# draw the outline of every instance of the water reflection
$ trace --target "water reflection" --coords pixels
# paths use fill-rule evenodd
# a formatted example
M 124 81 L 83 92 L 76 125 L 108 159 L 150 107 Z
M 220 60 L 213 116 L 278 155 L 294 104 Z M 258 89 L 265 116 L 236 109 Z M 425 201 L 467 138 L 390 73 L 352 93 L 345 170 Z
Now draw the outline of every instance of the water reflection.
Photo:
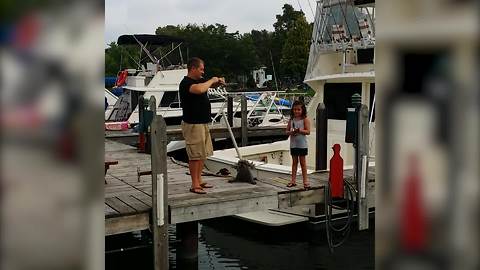
M 353 232 L 346 244 L 335 250 L 335 254 L 330 254 L 326 240 L 324 227 L 311 227 L 304 224 L 291 225 L 278 228 L 262 226 L 246 222 L 233 218 L 220 218 L 202 222 L 199 226 L 198 263 L 198 269 L 207 270 L 230 269 L 234 270 L 245 269 L 255 270 L 276 269 L 280 270 L 299 269 L 374 269 L 374 228 L 364 232 Z M 138 249 L 106 254 L 106 269 L 153 269 L 152 247 L 148 246 Z M 151 235 L 145 232 L 140 235 L 107 238 L 106 243 L 107 250 L 112 250 L 121 245 L 129 246 L 151 243 Z M 182 263 L 177 262 L 176 249 L 177 240 L 175 226 L 169 226 L 169 253 L 170 269 L 185 269 Z
M 374 229 L 366 232 L 355 232 L 346 245 L 337 249 L 334 254 L 330 254 L 327 244 L 323 227 L 310 227 L 305 224 L 293 225 L 279 228 L 260 226 L 232 218 L 225 218 L 220 221 L 214 220 L 204 222 L 200 227 L 200 237 L 199 252 L 206 250 L 206 254 L 198 254 L 203 258 L 214 258 L 205 263 L 206 260 L 200 260 L 200 269 L 259 269 L 373 269 L 374 265 L 373 251 Z

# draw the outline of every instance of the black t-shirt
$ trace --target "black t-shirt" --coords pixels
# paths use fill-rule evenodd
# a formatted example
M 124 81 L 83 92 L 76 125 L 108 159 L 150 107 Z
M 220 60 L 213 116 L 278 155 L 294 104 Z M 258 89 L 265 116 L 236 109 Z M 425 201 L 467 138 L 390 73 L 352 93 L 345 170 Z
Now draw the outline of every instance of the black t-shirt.
M 206 79 L 195 80 L 186 76 L 185 76 L 181 82 L 179 86 L 180 98 L 181 106 L 183 110 L 183 115 L 182 120 L 187 123 L 194 124 L 203 124 L 211 122 L 211 107 L 209 99 L 207 93 L 197 94 L 192 94 L 189 90 L 191 85 L 206 82 Z

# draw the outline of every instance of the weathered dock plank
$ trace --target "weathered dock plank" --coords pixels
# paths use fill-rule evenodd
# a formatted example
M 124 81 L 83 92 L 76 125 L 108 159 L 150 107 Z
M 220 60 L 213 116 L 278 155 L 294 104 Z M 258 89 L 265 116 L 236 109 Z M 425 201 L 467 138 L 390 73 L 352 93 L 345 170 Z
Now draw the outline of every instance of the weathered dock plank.
M 137 211 L 135 212 L 146 212 L 152 207 L 139 200 L 132 195 L 128 194 L 123 194 L 116 197 L 121 200 L 123 202 L 131 207 Z
M 106 204 L 105 205 L 105 215 L 108 216 L 118 215 L 119 213 L 117 211 Z
M 171 224 L 207 219 L 210 218 L 226 216 L 269 209 L 277 207 L 278 203 L 278 198 L 276 194 L 272 194 L 268 196 L 266 195 L 255 197 L 224 201 L 220 203 L 207 203 L 203 204 L 179 207 L 171 207 Z
M 130 232 L 144 230 L 149 228 L 149 213 L 139 213 L 132 215 L 110 217 L 105 219 L 105 236 Z
M 133 213 L 137 212 L 135 210 L 135 209 L 126 204 L 118 198 L 116 197 L 112 197 L 108 198 L 105 198 L 105 203 L 110 207 L 115 210 L 120 214 L 118 215 Z

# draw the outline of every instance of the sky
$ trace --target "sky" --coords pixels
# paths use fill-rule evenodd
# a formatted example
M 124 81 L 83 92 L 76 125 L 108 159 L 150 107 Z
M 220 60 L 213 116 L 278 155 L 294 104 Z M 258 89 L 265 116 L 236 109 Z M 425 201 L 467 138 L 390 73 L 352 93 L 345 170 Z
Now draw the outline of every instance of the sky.
M 189 23 L 204 24 L 210 24 L 219 23 L 227 26 L 227 32 L 233 32 L 238 31 L 242 33 L 250 32 L 252 29 L 273 31 L 273 25 L 276 20 L 275 15 L 282 13 L 282 6 L 287 3 L 293 6 L 295 10 L 302 9 L 306 16 L 308 22 L 313 22 L 314 17 L 312 11 L 315 12 L 316 0 L 244 0 L 238 1 L 226 0 L 115 0 L 105 0 L 105 45 L 117 40 L 118 36 L 125 34 L 154 34 L 156 27 L 170 25 L 185 25 Z

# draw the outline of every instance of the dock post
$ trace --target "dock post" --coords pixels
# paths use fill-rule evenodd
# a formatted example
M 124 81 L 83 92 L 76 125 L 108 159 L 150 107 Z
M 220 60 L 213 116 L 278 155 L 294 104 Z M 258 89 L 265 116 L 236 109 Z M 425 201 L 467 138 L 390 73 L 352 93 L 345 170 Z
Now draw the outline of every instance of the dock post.
M 248 113 L 247 108 L 247 100 L 245 95 L 242 95 L 241 100 L 241 130 L 242 146 L 247 146 L 248 142 L 248 138 L 247 137 L 248 133 L 248 129 L 247 114 Z
M 189 222 L 181 223 L 176 224 L 177 244 L 177 269 L 196 270 L 198 269 L 198 221 L 193 221 Z
M 168 260 L 168 193 L 167 160 L 166 149 L 167 143 L 166 124 L 162 116 L 157 116 L 154 111 L 153 120 L 151 126 L 151 152 L 152 188 L 152 222 L 151 222 L 153 234 L 154 269 L 158 270 L 168 269 L 169 265 Z
M 156 114 L 156 100 L 154 96 L 152 95 L 149 100 L 148 103 L 148 112 L 143 111 L 143 125 L 148 125 L 145 127 L 146 126 L 143 127 L 147 134 L 146 139 L 145 153 L 151 154 L 152 145 L 151 138 L 152 140 L 151 129 L 151 120 L 153 123 L 153 118 Z M 148 114 L 149 116 L 149 120 L 146 119 Z
M 233 126 L 233 97 L 229 95 L 228 97 L 227 95 L 227 116 L 228 122 L 232 128 Z
M 139 120 L 138 130 L 139 134 L 138 141 L 138 152 L 143 153 L 145 153 L 145 146 L 146 142 L 145 141 L 144 122 L 144 103 L 145 101 L 143 95 L 139 95 L 138 100 Z
M 327 140 L 328 126 L 327 111 L 326 107 L 324 103 L 319 103 L 316 110 L 316 134 L 315 157 L 315 170 L 327 170 Z
M 368 107 L 363 104 L 357 107 L 358 119 L 357 139 L 355 163 L 355 173 L 356 177 L 358 194 L 357 193 L 358 211 L 358 229 L 361 230 L 369 229 L 368 197 L 368 166 L 369 144 L 369 118 Z

